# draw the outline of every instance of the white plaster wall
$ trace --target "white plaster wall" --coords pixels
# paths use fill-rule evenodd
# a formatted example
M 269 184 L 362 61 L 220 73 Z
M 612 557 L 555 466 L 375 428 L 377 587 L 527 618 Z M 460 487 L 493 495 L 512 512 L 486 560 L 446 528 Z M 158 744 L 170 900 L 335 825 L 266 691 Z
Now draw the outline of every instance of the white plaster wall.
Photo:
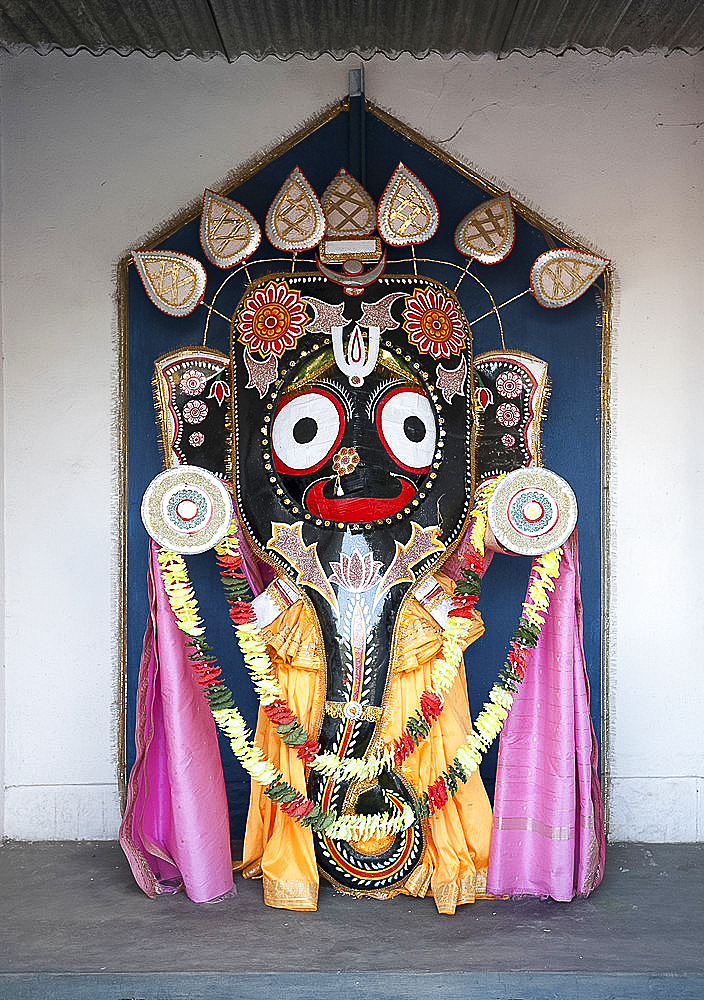
M 2 302 L 4 350 L 5 604 L 6 658 L 5 835 L 20 838 L 111 838 L 119 822 L 115 770 L 117 501 L 114 399 L 117 372 L 115 270 L 118 259 L 178 209 L 196 201 L 239 163 L 276 140 L 347 90 L 347 69 L 359 60 L 212 61 L 26 54 L 2 60 Z M 699 660 L 702 467 L 696 408 L 702 364 L 702 109 L 704 56 L 567 56 L 504 59 L 373 59 L 366 67 L 368 96 L 612 258 L 618 281 L 613 360 L 610 748 L 612 838 L 657 840 L 701 840 L 704 826 L 700 801 L 704 754 L 700 732 L 704 698 Z

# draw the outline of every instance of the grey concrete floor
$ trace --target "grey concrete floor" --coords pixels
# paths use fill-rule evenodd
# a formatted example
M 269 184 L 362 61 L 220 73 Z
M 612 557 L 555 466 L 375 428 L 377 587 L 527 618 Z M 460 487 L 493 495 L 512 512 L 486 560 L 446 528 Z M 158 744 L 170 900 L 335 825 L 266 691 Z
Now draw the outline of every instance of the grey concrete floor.
M 459 909 L 454 917 L 437 915 L 433 901 L 399 897 L 390 901 L 356 900 L 322 885 L 317 913 L 298 913 L 265 907 L 259 882 L 236 879 L 237 895 L 213 904 L 194 904 L 182 893 L 150 900 L 135 885 L 120 847 L 115 842 L 9 843 L 0 847 L 0 997 L 97 997 L 96 987 L 81 993 L 80 976 L 130 972 L 155 989 L 161 975 L 182 975 L 178 992 L 138 992 L 140 998 L 220 996 L 193 974 L 223 975 L 246 991 L 221 995 L 258 997 L 255 979 L 260 975 L 262 988 L 271 977 L 306 975 L 308 984 L 300 995 L 292 985 L 285 996 L 344 996 L 338 986 L 355 976 L 358 983 L 384 973 L 386 985 L 368 995 L 392 997 L 396 975 L 400 996 L 415 996 L 408 977 L 421 976 L 426 997 L 435 977 L 449 999 L 452 976 L 474 975 L 474 983 L 486 983 L 482 996 L 582 996 L 576 993 L 540 992 L 541 975 L 554 974 L 613 976 L 612 984 L 642 981 L 649 992 L 607 992 L 603 996 L 656 996 L 651 983 L 677 976 L 691 992 L 676 992 L 672 978 L 667 996 L 704 997 L 704 844 L 680 845 L 614 844 L 608 850 L 605 880 L 590 898 L 566 904 L 530 899 L 483 901 Z M 491 978 L 507 973 L 523 973 L 521 993 L 486 992 Z M 116 992 L 99 993 L 119 1000 L 137 997 L 136 986 L 114 979 Z M 65 995 L 57 986 L 68 974 L 80 977 Z M 333 993 L 312 989 L 331 978 Z M 505 989 L 516 990 L 515 980 L 504 979 Z M 458 996 L 470 997 L 466 984 Z

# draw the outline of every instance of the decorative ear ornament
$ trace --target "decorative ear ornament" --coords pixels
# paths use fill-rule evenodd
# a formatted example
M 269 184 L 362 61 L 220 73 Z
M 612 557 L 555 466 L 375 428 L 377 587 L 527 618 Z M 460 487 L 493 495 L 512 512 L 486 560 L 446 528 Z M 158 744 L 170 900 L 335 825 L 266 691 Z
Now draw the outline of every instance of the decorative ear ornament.
M 527 353 L 502 350 L 483 353 L 475 357 L 474 364 L 475 399 L 481 415 L 482 432 L 477 443 L 476 461 L 478 483 L 483 482 L 522 467 L 541 465 L 541 424 L 550 388 L 547 363 Z
M 213 548 L 226 534 L 232 518 L 232 499 L 224 483 L 207 470 L 193 466 L 182 465 L 162 472 L 154 478 L 145 491 L 141 507 L 142 521 L 151 538 L 163 548 L 181 554 L 197 554 Z
M 545 468 L 533 467 L 513 471 L 501 480 L 492 493 L 488 508 L 489 525 L 500 545 L 514 553 L 534 556 L 546 553 L 564 544 L 571 535 L 577 521 L 577 501 L 571 488 L 565 480 Z
M 190 465 L 206 468 L 222 480 L 230 476 L 230 454 L 228 418 L 230 393 L 229 356 L 204 347 L 186 347 L 161 356 L 155 361 L 153 386 L 155 407 L 161 435 L 162 453 L 166 467 Z

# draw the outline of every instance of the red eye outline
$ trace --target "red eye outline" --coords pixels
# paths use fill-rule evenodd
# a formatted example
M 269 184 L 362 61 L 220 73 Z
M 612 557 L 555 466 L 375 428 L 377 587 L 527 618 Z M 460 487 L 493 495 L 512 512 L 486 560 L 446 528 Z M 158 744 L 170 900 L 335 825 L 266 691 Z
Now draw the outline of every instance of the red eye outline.
M 375 412 L 375 423 L 378 435 L 385 449 L 394 462 L 405 471 L 414 474 L 423 474 L 429 471 L 435 451 L 435 442 L 434 442 L 431 456 L 428 464 L 420 467 L 414 467 L 400 461 L 396 454 L 387 441 L 382 429 L 382 412 L 387 403 L 395 396 L 400 393 L 413 393 L 428 401 L 428 397 L 420 390 L 411 386 L 400 386 L 395 388 L 390 392 L 377 404 Z
M 271 441 L 272 458 L 276 471 L 280 474 L 298 476 L 307 475 L 318 470 L 328 461 L 339 445 L 345 431 L 346 421 L 343 407 L 340 401 L 334 394 L 323 388 L 317 386 L 287 397 L 279 402 L 272 418 Z M 275 450 L 274 438 L 276 421 L 281 411 L 295 399 L 312 394 L 323 396 L 333 403 L 338 413 L 339 421 L 339 429 L 335 440 L 325 454 L 322 459 L 312 465 L 297 469 L 289 466 L 280 459 Z

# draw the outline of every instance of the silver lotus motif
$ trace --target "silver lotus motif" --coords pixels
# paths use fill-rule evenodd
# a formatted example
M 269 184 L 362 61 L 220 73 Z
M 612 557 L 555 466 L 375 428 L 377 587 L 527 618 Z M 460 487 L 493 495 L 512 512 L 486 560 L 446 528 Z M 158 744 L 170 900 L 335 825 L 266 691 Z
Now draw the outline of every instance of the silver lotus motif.
M 355 549 L 350 555 L 341 552 L 339 562 L 331 562 L 330 565 L 333 572 L 329 579 L 330 583 L 335 583 L 349 591 L 362 592 L 369 590 L 377 586 L 381 579 L 380 572 L 382 563 L 373 559 L 373 555 L 370 551 L 364 554 Z

